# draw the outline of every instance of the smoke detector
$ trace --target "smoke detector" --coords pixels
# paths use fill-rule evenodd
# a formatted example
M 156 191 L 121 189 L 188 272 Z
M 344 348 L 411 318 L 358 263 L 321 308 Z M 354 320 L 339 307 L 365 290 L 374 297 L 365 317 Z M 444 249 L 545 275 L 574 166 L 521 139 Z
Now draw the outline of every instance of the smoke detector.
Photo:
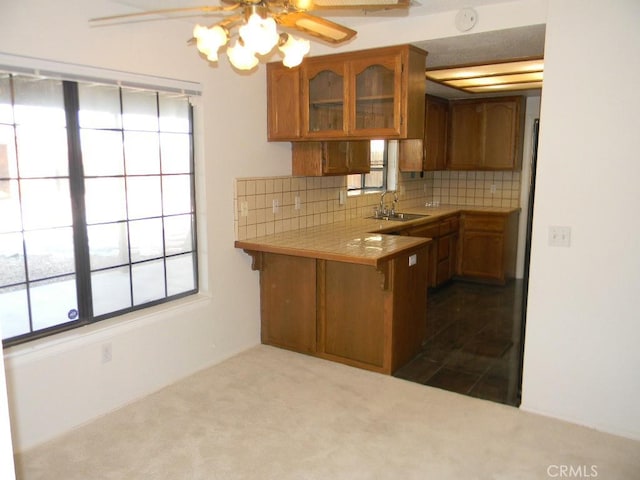
M 473 28 L 476 24 L 478 19 L 478 15 L 475 9 L 467 7 L 462 9 L 456 14 L 455 21 L 455 25 L 458 30 L 462 32 L 468 31 Z

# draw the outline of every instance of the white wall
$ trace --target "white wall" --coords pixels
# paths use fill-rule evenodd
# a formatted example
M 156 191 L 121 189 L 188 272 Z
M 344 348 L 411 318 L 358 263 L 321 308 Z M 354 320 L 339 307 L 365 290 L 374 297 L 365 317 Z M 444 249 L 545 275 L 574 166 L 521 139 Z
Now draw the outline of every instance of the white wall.
M 123 11 L 106 1 L 62 0 L 3 0 L 0 18 L 0 49 L 4 52 L 202 82 L 204 88 L 197 114 L 197 146 L 198 200 L 203 294 L 165 309 L 158 308 L 5 351 L 14 444 L 18 449 L 26 449 L 259 342 L 259 310 L 258 273 L 250 271 L 250 258 L 233 247 L 233 178 L 290 174 L 289 144 L 266 143 L 266 88 L 264 67 L 249 76 L 233 73 L 223 56 L 219 67 L 210 67 L 185 43 L 193 26 L 185 21 L 153 22 L 89 29 L 87 18 Z M 580 161 L 601 188 L 610 188 L 599 180 L 610 181 L 617 199 L 627 204 L 633 198 L 622 168 L 631 151 L 627 145 L 618 150 L 593 132 L 576 141 L 594 113 L 620 107 L 621 96 L 597 98 L 597 102 L 583 102 L 586 89 L 592 97 L 591 82 L 580 88 L 580 101 L 565 82 L 574 76 L 570 66 L 586 69 L 595 60 L 571 49 L 575 38 L 563 38 L 560 25 L 570 12 L 555 6 L 554 26 L 548 47 L 553 60 L 543 99 L 543 121 L 548 108 L 547 165 L 538 194 L 537 224 L 535 262 L 540 262 L 534 273 L 529 335 L 532 343 L 528 349 L 525 376 L 525 407 L 618 432 L 639 432 L 638 423 L 627 404 L 615 404 L 621 411 L 609 420 L 600 409 L 585 408 L 576 416 L 569 413 L 569 400 L 551 393 L 540 379 L 557 374 L 552 383 L 569 384 L 575 392 L 583 392 L 593 381 L 581 373 L 582 363 L 575 362 L 576 351 L 588 353 L 572 344 L 586 324 L 586 340 L 592 356 L 587 364 L 598 386 L 613 388 L 618 365 L 622 345 L 628 347 L 631 338 L 638 338 L 638 327 L 630 321 L 632 301 L 625 298 L 637 278 L 628 263 L 624 266 L 600 258 L 596 266 L 588 264 L 599 251 L 580 246 L 596 231 L 589 228 L 594 217 L 563 206 L 557 211 L 551 207 L 574 195 L 558 188 L 548 175 L 562 177 L 561 185 L 567 186 L 602 219 L 603 214 L 621 216 L 605 223 L 632 228 L 612 204 L 599 202 L 582 189 L 584 184 L 563 170 Z M 389 28 L 361 27 L 357 39 L 344 50 L 425 40 L 458 34 L 453 25 L 455 11 L 427 17 L 410 17 L 391 21 Z M 480 21 L 471 33 L 546 22 L 547 0 L 521 0 L 479 8 Z M 546 227 L 551 222 L 574 225 L 574 247 L 566 251 L 549 250 L 545 245 Z M 567 262 L 571 255 L 571 266 L 594 277 L 586 286 L 582 276 L 550 274 L 551 265 Z M 631 282 L 614 292 L 613 303 L 592 291 L 599 284 L 609 286 L 616 277 Z M 604 311 L 618 313 L 604 344 L 594 345 L 595 333 L 603 329 Z M 595 141 L 595 150 L 615 154 L 605 159 L 617 167 L 602 174 L 604 158 L 579 144 L 580 158 L 571 144 Z M 571 124 L 566 117 L 576 107 L 581 117 L 567 145 L 560 139 Z M 108 340 L 113 345 L 113 362 L 100 364 L 100 346 Z M 547 305 L 546 296 L 555 297 L 565 290 L 570 307 Z M 586 36 L 574 18 L 584 15 L 590 22 L 597 14 L 572 13 L 579 39 Z M 627 375 L 623 393 L 639 392 Z M 563 58 L 565 49 L 578 54 L 578 63 Z M 610 28 L 601 33 L 618 35 L 619 20 Z M 638 367 L 638 355 L 627 353 L 626 360 Z M 559 104 L 553 108 L 546 96 L 546 88 Z M 572 322 L 563 326 L 566 312 L 574 314 Z M 564 95 L 569 95 L 571 111 L 565 109 Z M 314 54 L 326 53 L 314 43 Z M 623 50 L 617 57 L 635 58 Z M 615 237 L 617 247 L 628 240 Z M 546 341 L 562 351 L 549 350 Z M 630 93 L 630 86 L 623 83 L 623 91 Z M 605 132 L 615 133 L 608 125 Z
M 266 88 L 264 68 L 255 74 L 244 76 L 232 73 L 225 59 L 218 68 L 208 66 L 185 41 L 191 36 L 192 24 L 185 22 L 147 22 L 107 28 L 89 28 L 87 20 L 92 17 L 121 12 L 123 7 L 105 1 L 63 0 L 52 2 L 45 0 L 3 0 L 0 4 L 0 52 L 200 82 L 205 92 L 197 100 L 197 158 L 200 264 L 203 293 L 197 297 L 183 300 L 168 308 L 161 307 L 6 350 L 6 370 L 15 449 L 25 449 L 47 440 L 91 419 L 249 347 L 259 342 L 258 280 L 247 255 L 233 247 L 233 178 L 248 175 L 280 175 L 290 173 L 289 145 L 266 143 Z M 100 347 L 105 342 L 112 342 L 113 362 L 103 365 L 100 361 Z
M 10 422 L 8 401 L 6 389 L 4 388 L 5 382 L 5 368 L 4 361 L 0 363 L 0 479 L 10 480 L 15 478 L 14 463 Z M 2 332 L 2 326 L 0 323 L 0 339 Z
M 640 103 L 637 80 L 640 76 L 640 30 L 637 23 L 640 16 L 640 3 L 636 0 L 614 0 L 606 3 L 577 0 L 552 0 L 549 5 L 545 57 L 545 76 L 541 108 L 541 122 L 534 219 L 522 408 L 640 439 L 640 348 L 640 257 L 637 247 L 640 228 L 637 211 L 640 201 L 637 120 Z M 547 240 L 548 228 L 553 225 L 569 226 L 572 230 L 571 248 L 550 247 Z

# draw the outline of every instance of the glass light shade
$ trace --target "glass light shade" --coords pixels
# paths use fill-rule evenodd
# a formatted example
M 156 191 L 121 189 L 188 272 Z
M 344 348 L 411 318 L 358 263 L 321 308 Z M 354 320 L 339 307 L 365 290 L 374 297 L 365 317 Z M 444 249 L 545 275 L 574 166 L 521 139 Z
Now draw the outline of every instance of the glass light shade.
M 227 47 L 227 55 L 232 65 L 239 70 L 249 70 L 253 68 L 258 64 L 258 60 L 253 51 L 246 46 L 241 44 L 239 41 L 236 41 L 233 47 Z
M 197 42 L 197 46 L 198 50 L 207 56 L 208 60 L 213 61 L 217 61 L 217 53 L 219 48 L 227 43 L 228 35 L 225 29 L 218 25 L 208 28 L 197 24 L 194 28 L 193 35 Z
M 252 13 L 249 18 L 246 24 L 239 28 L 239 33 L 246 47 L 261 55 L 265 55 L 270 52 L 279 40 L 279 36 L 277 32 L 275 20 L 271 17 L 263 18 L 256 13 Z
M 305 56 L 310 50 L 310 43 L 308 40 L 300 39 L 296 39 L 289 34 L 287 40 L 283 45 L 279 46 L 280 51 L 284 54 L 283 63 L 286 67 L 291 68 L 300 64 Z

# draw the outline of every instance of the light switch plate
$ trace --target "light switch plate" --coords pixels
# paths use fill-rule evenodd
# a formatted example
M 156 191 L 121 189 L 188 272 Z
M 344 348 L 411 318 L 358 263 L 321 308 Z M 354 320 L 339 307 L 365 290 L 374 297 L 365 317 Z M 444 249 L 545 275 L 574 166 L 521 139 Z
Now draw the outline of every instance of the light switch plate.
M 565 226 L 549 226 L 549 237 L 548 242 L 550 246 L 570 247 L 571 243 L 571 227 Z

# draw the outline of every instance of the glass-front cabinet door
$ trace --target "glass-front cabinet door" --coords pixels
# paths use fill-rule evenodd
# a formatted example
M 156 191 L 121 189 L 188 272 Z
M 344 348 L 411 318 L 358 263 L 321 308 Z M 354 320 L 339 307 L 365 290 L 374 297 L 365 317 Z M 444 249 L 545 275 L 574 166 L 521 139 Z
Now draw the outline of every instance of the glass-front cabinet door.
M 301 66 L 300 99 L 301 128 L 298 138 L 302 140 L 369 139 L 374 138 L 389 139 L 422 138 L 424 134 L 425 52 L 410 45 L 401 45 L 335 55 L 307 58 Z M 271 138 L 276 138 L 272 131 Z M 282 140 L 282 134 L 277 139 Z
M 307 137 L 342 137 L 348 132 L 348 111 L 346 107 L 347 95 L 347 85 L 345 77 L 345 62 L 310 62 L 304 70 L 302 86 L 303 92 L 303 128 Z
M 357 135 L 378 135 L 389 136 L 400 135 L 400 127 L 402 122 L 400 96 L 402 91 L 401 76 L 402 63 L 400 55 L 389 55 L 389 56 L 351 61 L 351 88 L 350 95 L 352 99 L 350 115 L 352 121 L 350 127 L 351 133 Z

